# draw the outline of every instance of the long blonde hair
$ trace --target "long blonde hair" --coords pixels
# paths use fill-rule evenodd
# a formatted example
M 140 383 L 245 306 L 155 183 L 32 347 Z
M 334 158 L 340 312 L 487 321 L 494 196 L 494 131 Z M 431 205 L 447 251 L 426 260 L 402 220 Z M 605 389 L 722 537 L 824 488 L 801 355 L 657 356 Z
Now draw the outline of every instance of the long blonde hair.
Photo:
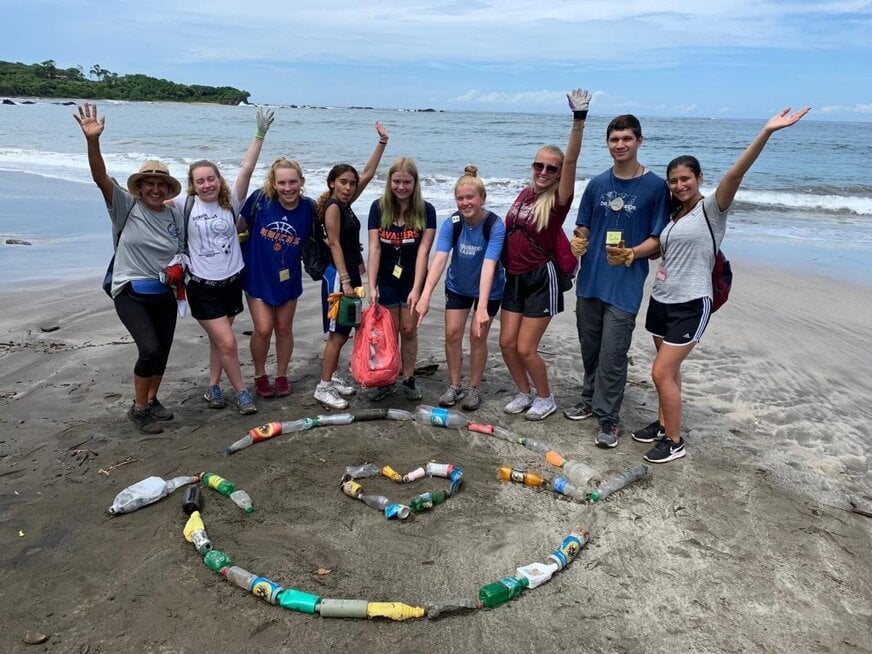
M 538 195 L 534 209 L 534 225 L 537 232 L 541 232 L 548 224 L 549 217 L 557 198 L 557 193 L 559 185 L 559 176 L 552 185 Z M 554 155 L 558 157 L 560 161 L 559 167 L 562 169 L 564 154 L 562 150 L 556 145 L 545 145 L 536 153 L 546 152 Z
M 273 200 L 276 196 L 275 185 L 277 169 L 291 169 L 297 172 L 301 181 L 301 185 L 304 184 L 304 177 L 302 169 L 300 165 L 297 161 L 288 159 L 284 157 L 280 157 L 273 162 L 270 167 L 261 189 L 263 193 L 269 200 Z M 302 188 L 299 196 L 303 196 Z
M 187 190 L 187 195 L 192 196 L 196 195 L 193 178 L 193 172 L 196 168 L 205 167 L 211 168 L 218 178 L 220 186 L 219 190 L 218 201 L 219 206 L 225 209 L 233 210 L 231 199 L 231 193 L 230 188 L 218 169 L 216 164 L 208 160 L 199 160 L 192 163 L 189 167 L 187 178 L 188 187 Z
M 381 212 L 381 227 L 387 229 L 401 213 L 401 209 L 397 200 L 391 189 L 391 180 L 393 175 L 398 172 L 403 172 L 413 177 L 414 182 L 413 189 L 410 199 L 409 212 L 405 218 L 408 226 L 417 231 L 423 231 L 426 224 L 424 203 L 421 192 L 418 169 L 414 161 L 408 157 L 400 157 L 394 161 L 389 169 L 384 191 L 379 201 L 379 205 Z

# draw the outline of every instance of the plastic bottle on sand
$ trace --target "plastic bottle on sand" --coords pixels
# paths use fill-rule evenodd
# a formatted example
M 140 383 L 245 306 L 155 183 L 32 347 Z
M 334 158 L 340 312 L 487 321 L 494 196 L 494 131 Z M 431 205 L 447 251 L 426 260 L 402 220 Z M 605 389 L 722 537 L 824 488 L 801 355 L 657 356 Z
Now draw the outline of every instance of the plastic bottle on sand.
M 200 475 L 203 486 L 211 488 L 228 497 L 236 490 L 235 484 L 214 473 L 209 472 L 205 472 Z
M 504 481 L 511 481 L 533 487 L 541 487 L 546 485 L 547 481 L 542 477 L 536 473 L 528 471 L 515 469 L 508 466 L 501 466 L 499 469 L 499 478 Z
M 426 405 L 419 405 L 416 410 L 415 421 L 421 424 L 425 424 L 449 428 L 461 428 L 466 427 L 469 422 L 467 418 L 461 413 L 441 408 L 436 408 Z
M 527 587 L 529 583 L 526 577 L 516 578 L 510 577 L 506 577 L 498 581 L 491 583 L 481 587 L 478 593 L 478 598 L 484 607 L 491 608 L 497 607 L 520 595 L 523 590 Z
M 590 497 L 591 501 L 598 501 L 604 499 L 613 493 L 623 488 L 646 475 L 648 471 L 648 467 L 643 464 L 636 464 L 603 483 L 595 490 L 590 493 Z
M 247 492 L 243 490 L 236 490 L 229 495 L 230 499 L 241 509 L 248 513 L 250 513 L 254 511 L 251 498 Z
M 117 495 L 108 510 L 110 514 L 128 513 L 159 500 L 180 486 L 189 483 L 194 483 L 198 477 L 185 476 L 173 478 L 169 482 L 157 476 L 151 476 L 124 489 Z

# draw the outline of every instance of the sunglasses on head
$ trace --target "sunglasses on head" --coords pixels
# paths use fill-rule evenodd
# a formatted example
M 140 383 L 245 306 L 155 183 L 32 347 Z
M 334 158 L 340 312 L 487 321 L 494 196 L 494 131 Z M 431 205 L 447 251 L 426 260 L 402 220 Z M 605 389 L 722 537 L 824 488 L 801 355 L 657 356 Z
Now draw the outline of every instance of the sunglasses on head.
M 532 167 L 535 172 L 540 173 L 544 171 L 548 174 L 554 174 L 558 173 L 560 169 L 556 166 L 550 164 L 546 164 L 537 161 L 532 163 Z

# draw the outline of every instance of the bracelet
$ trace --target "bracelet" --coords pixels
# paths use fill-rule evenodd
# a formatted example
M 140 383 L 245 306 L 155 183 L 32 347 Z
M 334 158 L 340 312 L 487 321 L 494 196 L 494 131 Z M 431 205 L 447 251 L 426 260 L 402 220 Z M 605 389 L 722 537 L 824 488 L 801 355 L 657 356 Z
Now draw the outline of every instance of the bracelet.
M 586 108 L 585 110 L 581 110 L 573 111 L 573 119 L 576 120 L 585 120 L 588 114 L 588 110 Z
M 385 145 L 388 143 L 388 139 L 381 139 L 377 142 L 380 144 Z

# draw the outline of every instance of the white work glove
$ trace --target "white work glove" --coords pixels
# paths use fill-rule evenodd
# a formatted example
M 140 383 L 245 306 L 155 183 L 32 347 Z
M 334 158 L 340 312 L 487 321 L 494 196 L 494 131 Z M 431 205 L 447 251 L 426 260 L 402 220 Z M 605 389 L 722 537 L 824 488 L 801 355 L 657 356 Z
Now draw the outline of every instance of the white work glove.
M 591 93 L 587 90 L 578 88 L 571 91 L 567 96 L 569 107 L 573 112 L 573 118 L 576 120 L 582 120 L 586 119 L 590 102 L 592 98 Z
M 266 134 L 274 120 L 274 112 L 269 109 L 265 109 L 259 106 L 257 109 L 256 119 L 257 123 L 256 138 L 263 140 Z

